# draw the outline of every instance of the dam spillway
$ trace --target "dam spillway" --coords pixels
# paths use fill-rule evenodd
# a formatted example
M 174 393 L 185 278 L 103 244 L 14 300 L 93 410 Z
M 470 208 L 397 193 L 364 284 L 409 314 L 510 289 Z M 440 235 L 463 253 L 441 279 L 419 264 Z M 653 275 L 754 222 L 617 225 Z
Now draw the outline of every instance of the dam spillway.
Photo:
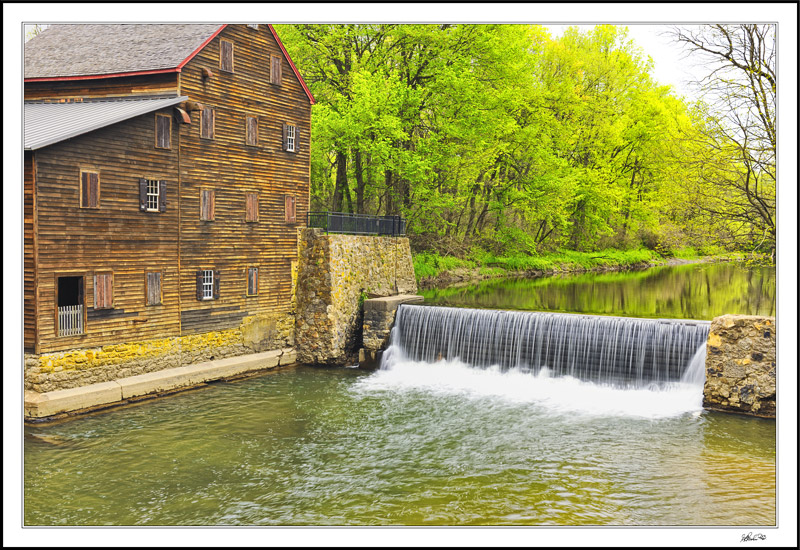
M 390 368 L 399 356 L 406 360 L 433 363 L 440 360 L 458 360 L 475 368 L 499 367 L 502 372 L 512 369 L 539 375 L 544 372 L 553 377 L 571 377 L 581 380 L 623 388 L 637 388 L 659 386 L 682 381 L 694 383 L 703 378 L 696 372 L 701 369 L 710 325 L 707 321 L 647 319 L 554 313 L 401 305 L 398 309 L 389 349 L 385 355 L 381 368 Z

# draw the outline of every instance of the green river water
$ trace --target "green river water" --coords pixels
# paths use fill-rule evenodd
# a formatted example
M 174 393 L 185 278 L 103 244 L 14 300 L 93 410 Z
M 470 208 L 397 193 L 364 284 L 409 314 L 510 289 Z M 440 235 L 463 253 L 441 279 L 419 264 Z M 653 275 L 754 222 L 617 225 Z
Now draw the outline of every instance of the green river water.
M 24 428 L 24 525 L 196 526 L 463 525 L 678 526 L 776 525 L 776 436 L 775 421 L 702 411 L 698 387 L 677 387 L 668 391 L 620 390 L 564 379 L 543 379 L 519 373 L 472 369 L 456 361 L 431 364 L 405 363 L 384 371 L 296 367 L 234 382 L 219 382 L 200 389 L 51 424 L 31 425 Z M 720 312 L 774 314 L 774 271 L 725 265 L 680 266 L 635 273 L 588 275 L 568 279 L 492 282 L 474 288 L 427 293 L 429 301 L 458 305 L 574 311 L 583 301 L 590 313 L 709 319 Z

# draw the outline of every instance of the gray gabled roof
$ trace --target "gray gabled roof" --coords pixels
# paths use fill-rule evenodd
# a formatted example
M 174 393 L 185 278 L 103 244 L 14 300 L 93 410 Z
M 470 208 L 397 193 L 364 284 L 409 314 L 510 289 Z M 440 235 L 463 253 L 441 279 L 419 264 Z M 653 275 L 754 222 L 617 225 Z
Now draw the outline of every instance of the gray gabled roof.
M 25 102 L 24 107 L 24 150 L 35 150 L 144 114 L 175 105 L 188 99 L 187 96 L 155 99 L 120 99 L 66 103 Z
M 176 69 L 219 30 L 224 26 L 220 24 L 62 24 L 51 26 L 27 42 L 24 47 L 25 79 L 38 78 L 57 78 L 119 74 Z

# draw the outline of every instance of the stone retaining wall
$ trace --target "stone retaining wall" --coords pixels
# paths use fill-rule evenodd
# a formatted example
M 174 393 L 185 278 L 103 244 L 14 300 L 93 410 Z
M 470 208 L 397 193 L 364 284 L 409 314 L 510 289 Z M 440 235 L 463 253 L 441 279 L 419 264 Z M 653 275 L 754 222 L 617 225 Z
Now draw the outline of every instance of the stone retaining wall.
M 417 288 L 408 239 L 395 237 L 360 236 L 325 234 L 320 229 L 306 229 L 301 231 L 296 296 L 296 333 L 298 362 L 310 364 L 340 365 L 355 362 L 361 339 L 362 317 L 361 304 L 365 298 L 415 293 Z
M 364 368 L 375 368 L 379 366 L 381 353 L 388 345 L 397 310 L 402 303 L 423 303 L 424 297 L 415 295 L 399 295 L 395 296 L 365 300 L 364 305 L 363 336 L 363 347 L 359 351 L 359 367 Z
M 73 350 L 36 356 L 29 354 L 25 355 L 24 389 L 41 393 L 80 387 L 202 362 L 278 349 L 294 347 L 294 314 L 275 314 L 246 317 L 239 328 L 186 336 L 110 345 L 99 348 Z
M 776 411 L 776 328 L 774 317 L 735 315 L 725 315 L 713 319 L 708 337 L 706 355 L 706 375 L 703 404 L 705 408 L 774 418 Z

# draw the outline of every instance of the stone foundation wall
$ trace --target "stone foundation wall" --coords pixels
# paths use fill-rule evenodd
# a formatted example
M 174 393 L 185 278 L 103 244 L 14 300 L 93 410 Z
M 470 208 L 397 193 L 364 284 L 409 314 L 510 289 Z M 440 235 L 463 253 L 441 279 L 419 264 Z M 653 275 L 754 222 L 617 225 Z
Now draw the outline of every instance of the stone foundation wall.
M 78 387 L 207 361 L 271 350 L 294 347 L 294 314 L 273 314 L 246 317 L 239 328 L 178 337 L 110 345 L 99 348 L 73 350 L 36 356 L 25 354 L 24 388 L 41 393 Z
M 720 410 L 774 418 L 776 410 L 776 326 L 774 317 L 735 315 L 726 315 L 713 319 L 707 341 L 706 362 L 706 380 L 704 388 L 704 407 L 713 410 Z
M 408 238 L 324 234 L 320 229 L 301 230 L 296 299 L 296 332 L 298 361 L 302 363 L 340 365 L 356 361 L 361 338 L 362 316 L 361 304 L 365 298 L 415 293 L 417 288 Z
M 361 368 L 370 369 L 379 367 L 382 352 L 388 346 L 398 307 L 404 303 L 421 303 L 425 300 L 422 296 L 410 295 L 399 295 L 383 298 L 369 299 L 364 302 L 364 312 L 362 340 L 364 345 L 359 351 L 358 361 Z

